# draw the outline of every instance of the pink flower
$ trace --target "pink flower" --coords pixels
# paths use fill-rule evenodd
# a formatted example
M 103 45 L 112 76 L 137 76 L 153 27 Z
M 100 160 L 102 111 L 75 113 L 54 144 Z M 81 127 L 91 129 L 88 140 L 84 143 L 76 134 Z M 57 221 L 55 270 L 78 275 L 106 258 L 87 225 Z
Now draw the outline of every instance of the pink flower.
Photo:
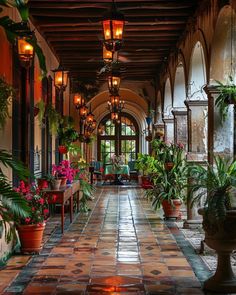
M 44 209 L 43 211 L 44 215 L 48 215 L 49 214 L 49 210 L 48 209 Z
M 37 201 L 42 205 L 44 204 L 44 200 L 45 199 L 41 198 Z
M 29 218 L 25 218 L 25 222 L 26 224 L 30 223 L 31 219 L 32 218 L 27 217 Z

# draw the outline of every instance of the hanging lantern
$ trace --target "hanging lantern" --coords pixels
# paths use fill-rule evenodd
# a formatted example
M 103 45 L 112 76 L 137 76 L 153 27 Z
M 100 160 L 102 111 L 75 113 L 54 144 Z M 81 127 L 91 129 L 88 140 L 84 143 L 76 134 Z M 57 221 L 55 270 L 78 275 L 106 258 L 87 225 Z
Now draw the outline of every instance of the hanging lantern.
M 79 113 L 81 120 L 85 120 L 88 113 L 88 107 L 85 105 L 83 105 L 83 106 L 79 108 Z
M 112 112 L 111 115 L 111 120 L 113 120 L 113 122 L 117 121 L 119 117 L 118 113 L 114 112 Z
M 120 100 L 120 96 L 118 95 L 111 95 L 110 98 L 111 106 L 114 108 L 118 108 L 118 107 Z
M 108 51 L 105 46 L 104 44 L 103 46 L 103 59 L 105 63 L 117 62 L 118 60 L 118 52 L 116 52 Z
M 111 94 L 117 94 L 119 90 L 121 78 L 120 80 L 120 74 L 118 73 L 111 73 L 108 77 L 108 87 Z
M 96 129 L 97 123 L 95 119 L 94 119 L 91 125 L 91 129 L 94 131 Z
M 103 21 L 102 22 L 103 26 L 104 44 L 107 50 L 114 52 L 120 50 L 122 45 L 123 32 L 124 28 L 124 23 L 125 23 L 123 14 L 119 12 L 116 8 L 114 1 L 112 4 L 112 8 L 110 12 L 107 16 L 105 16 Z
M 68 71 L 64 71 L 66 70 L 60 66 L 59 65 L 58 69 L 53 70 L 54 74 L 54 86 L 61 91 L 65 91 L 66 88 L 68 83 Z
M 91 109 L 86 118 L 86 123 L 87 125 L 91 125 L 93 123 L 94 119 L 94 115 L 91 111 Z
M 85 100 L 84 99 L 81 95 L 80 93 L 76 93 L 73 98 L 73 102 L 76 108 L 78 109 L 84 105 L 85 104 Z

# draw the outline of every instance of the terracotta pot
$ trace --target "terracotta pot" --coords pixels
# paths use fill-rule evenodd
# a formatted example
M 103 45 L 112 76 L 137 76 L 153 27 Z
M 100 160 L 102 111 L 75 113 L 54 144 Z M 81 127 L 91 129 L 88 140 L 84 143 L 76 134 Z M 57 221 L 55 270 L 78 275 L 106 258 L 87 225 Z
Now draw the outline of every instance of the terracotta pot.
M 174 164 L 173 162 L 165 162 L 164 165 L 166 170 L 169 171 L 173 168 Z
M 21 252 L 24 253 L 39 253 L 39 252 L 42 248 L 42 240 L 43 234 L 45 227 L 45 223 L 41 224 L 35 225 L 19 225 L 17 228 L 21 245 Z
M 67 178 L 65 177 L 59 177 L 59 178 L 61 181 L 60 188 L 64 188 L 66 186 L 67 182 Z
M 61 183 L 61 179 L 55 179 L 51 181 L 51 189 L 54 190 L 59 190 Z
M 162 205 L 164 213 L 164 217 L 167 218 L 179 218 L 181 216 L 180 212 L 180 208 L 182 204 L 182 201 L 178 199 L 173 199 L 171 204 L 169 201 L 165 200 L 162 201 Z
M 44 189 L 48 188 L 49 184 L 48 186 L 48 181 L 46 179 L 38 178 L 37 180 L 38 186 L 40 189 Z
M 214 226 L 210 226 L 208 221 L 206 219 L 205 212 L 203 208 L 201 208 L 197 211 L 203 216 L 203 225 L 205 232 L 205 241 L 208 246 L 216 251 L 218 255 L 216 271 L 214 275 L 204 282 L 204 289 L 215 292 L 219 292 L 225 294 L 232 293 L 236 293 L 236 278 L 232 270 L 230 258 L 232 251 L 236 249 L 236 210 L 231 210 L 227 211 L 226 218 L 221 224 L 215 224 Z

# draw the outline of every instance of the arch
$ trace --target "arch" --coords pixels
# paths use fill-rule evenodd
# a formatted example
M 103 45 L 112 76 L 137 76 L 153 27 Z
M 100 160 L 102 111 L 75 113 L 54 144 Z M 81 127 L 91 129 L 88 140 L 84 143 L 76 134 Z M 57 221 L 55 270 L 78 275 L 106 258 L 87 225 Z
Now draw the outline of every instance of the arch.
M 165 86 L 164 96 L 163 113 L 164 117 L 172 117 L 172 112 L 171 114 L 172 106 L 172 93 L 171 89 L 170 78 L 167 78 Z
M 110 115 L 106 114 L 99 123 L 98 128 L 101 131 L 98 134 L 97 146 L 98 154 L 97 159 L 105 163 L 109 163 L 111 159 L 114 155 L 123 155 L 125 160 L 126 164 L 130 161 L 135 161 L 137 157 L 137 153 L 139 152 L 139 130 L 137 122 L 133 116 L 123 111 L 120 115 L 120 124 L 115 123 L 110 119 Z
M 203 100 L 207 99 L 207 97 L 206 93 L 202 89 L 204 85 L 205 85 L 207 80 L 206 77 L 206 63 L 204 51 L 203 47 L 200 41 L 197 41 L 192 51 L 190 63 L 189 79 L 188 90 L 188 100 Z
M 175 75 L 174 86 L 173 103 L 173 107 L 176 108 L 185 108 L 185 106 L 184 102 L 186 98 L 186 94 L 185 79 L 184 65 L 183 61 L 180 60 L 177 66 Z
M 218 17 L 215 29 L 212 45 L 211 55 L 210 74 L 210 78 L 211 84 L 214 84 L 214 80 L 218 80 L 224 83 L 229 82 L 229 75 L 235 75 L 236 42 L 235 37 L 236 32 L 235 19 L 236 19 L 235 12 L 230 5 L 225 5 L 221 10 Z

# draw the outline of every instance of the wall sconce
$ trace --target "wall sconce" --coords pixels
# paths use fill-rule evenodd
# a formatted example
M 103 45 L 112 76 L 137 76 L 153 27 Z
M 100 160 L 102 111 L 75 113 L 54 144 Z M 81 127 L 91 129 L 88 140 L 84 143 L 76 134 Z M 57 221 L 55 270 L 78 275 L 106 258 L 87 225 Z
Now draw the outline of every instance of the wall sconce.
M 66 88 L 68 83 L 68 71 L 66 71 L 60 64 L 59 67 L 57 69 L 53 70 L 54 74 L 54 86 L 61 92 L 65 91 Z
M 125 21 L 124 20 L 124 15 L 120 12 L 117 9 L 113 0 L 112 5 L 111 11 L 105 16 L 103 22 L 102 20 L 103 30 L 104 40 L 104 44 L 107 50 L 114 52 L 119 50 L 121 49 L 123 36 L 124 26 Z
M 22 66 L 26 68 L 30 67 L 34 56 L 34 48 L 30 43 L 30 41 L 32 41 L 34 37 L 34 35 L 32 31 L 31 32 L 27 22 L 21 22 L 14 25 L 17 26 L 17 30 L 16 31 L 18 35 L 16 40 L 17 42 L 17 53 Z

